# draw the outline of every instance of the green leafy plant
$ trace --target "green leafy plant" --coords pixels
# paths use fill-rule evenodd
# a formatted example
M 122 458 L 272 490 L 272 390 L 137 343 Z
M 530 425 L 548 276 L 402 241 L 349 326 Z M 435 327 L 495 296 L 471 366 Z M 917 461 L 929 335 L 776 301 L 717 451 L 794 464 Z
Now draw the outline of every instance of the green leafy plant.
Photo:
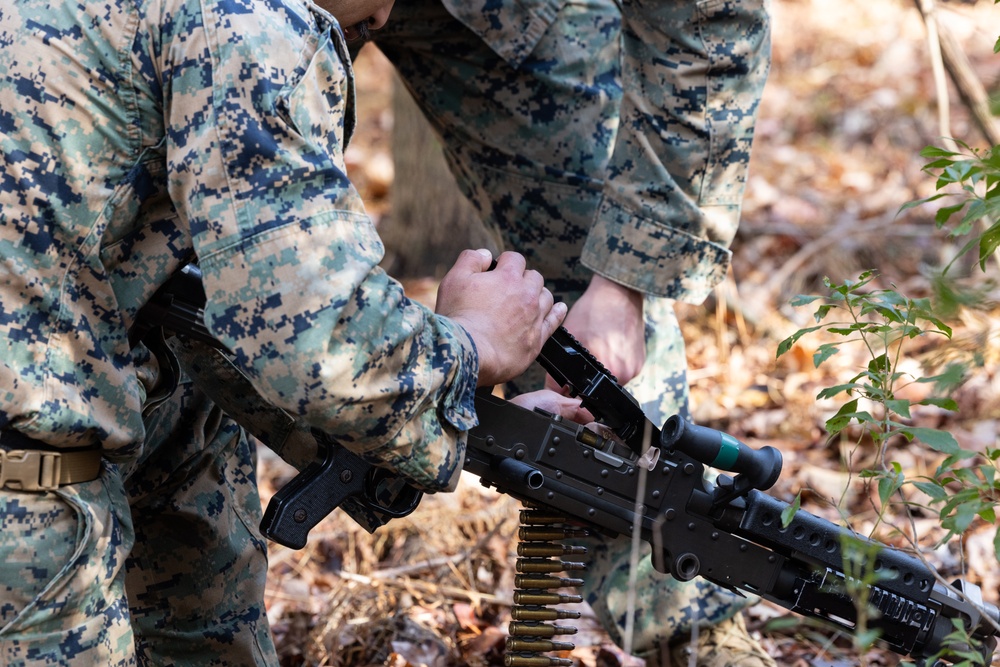
M 924 147 L 920 156 L 931 159 L 922 169 L 936 175 L 935 195 L 908 203 L 900 209 L 904 210 L 949 197 L 958 198 L 957 202 L 939 208 L 935 215 L 935 222 L 938 228 L 946 228 L 950 237 L 971 236 L 959 252 L 944 268 L 943 273 L 947 273 L 958 259 L 976 248 L 980 267 L 985 271 L 987 262 L 1000 246 L 1000 146 L 982 150 L 971 147 L 963 142 L 955 141 L 965 152 L 958 152 L 935 146 Z M 977 232 L 975 227 L 981 221 L 985 229 Z
M 839 285 L 825 278 L 823 283 L 830 291 L 829 296 L 799 295 L 792 300 L 792 306 L 801 307 L 823 300 L 813 315 L 818 325 L 798 330 L 779 344 L 777 356 L 785 354 L 805 335 L 823 329 L 842 338 L 821 344 L 814 353 L 813 362 L 818 367 L 848 344 L 859 343 L 866 349 L 869 359 L 866 368 L 845 383 L 823 389 L 818 395 L 819 399 L 831 398 L 843 393 L 851 398 L 825 423 L 828 434 L 834 438 L 852 424 L 860 424 L 879 447 L 887 484 L 896 488 L 898 473 L 886 462 L 886 448 L 890 438 L 898 434 L 908 441 L 918 439 L 931 448 L 949 455 L 960 456 L 962 451 L 952 434 L 941 430 L 917 427 L 900 420 L 911 418 L 912 401 L 897 397 L 898 390 L 907 382 L 932 383 L 942 386 L 955 383 L 954 368 L 933 376 L 913 378 L 898 370 L 906 342 L 922 335 L 936 334 L 951 338 L 952 331 L 934 312 L 929 299 L 910 299 L 893 289 L 870 289 L 870 284 L 878 277 L 874 271 L 868 271 Z M 952 411 L 957 407 L 952 399 L 929 397 L 914 404 L 933 405 Z M 876 415 L 860 405 L 863 398 L 880 409 Z M 833 312 L 844 315 L 845 319 L 834 322 L 823 322 Z
M 976 250 L 979 268 L 986 273 L 988 260 L 994 256 L 1000 244 L 1000 145 L 982 151 L 956 140 L 963 151 L 959 152 L 928 145 L 920 154 L 930 160 L 922 169 L 936 176 L 936 195 L 906 204 L 901 210 L 949 197 L 958 201 L 937 209 L 935 223 L 939 229 L 947 229 L 949 237 L 969 237 L 959 251 L 934 278 L 938 312 L 952 313 L 962 306 L 974 306 L 983 300 L 982 292 L 958 290 L 947 278 L 956 261 L 970 251 Z M 914 482 L 918 488 L 932 498 L 932 503 L 940 505 L 941 522 L 949 538 L 966 532 L 977 516 L 991 523 L 996 523 L 996 508 L 1000 487 L 997 477 L 999 449 L 987 446 L 983 452 L 977 452 L 982 463 L 973 467 L 959 468 L 945 471 L 944 463 L 933 481 Z M 1000 562 L 1000 529 L 994 536 L 994 550 Z M 1000 53 L 1000 38 L 994 46 L 994 52 Z M 950 457 L 945 464 L 954 463 Z
M 818 325 L 800 329 L 779 344 L 778 357 L 788 352 L 802 337 L 823 330 L 840 338 L 819 345 L 812 359 L 817 368 L 848 344 L 862 344 L 867 354 L 866 367 L 847 382 L 823 389 L 817 398 L 847 397 L 826 425 L 830 438 L 847 437 L 849 428 L 860 427 L 858 442 L 868 435 L 878 449 L 878 468 L 862 470 L 859 476 L 876 485 L 879 502 L 877 526 L 890 506 L 897 503 L 908 517 L 912 506 L 902 492 L 904 485 L 911 484 L 929 499 L 923 509 L 936 512 L 943 532 L 934 546 L 939 546 L 971 529 L 978 519 L 996 527 L 1000 485 L 1000 448 L 987 446 L 981 452 L 964 449 L 948 431 L 913 426 L 913 410 L 922 405 L 954 411 L 959 407 L 949 394 L 967 376 L 968 365 L 954 362 L 936 374 L 913 378 L 900 370 L 907 343 L 920 336 L 939 335 L 951 339 L 952 329 L 945 321 L 963 308 L 983 303 L 985 290 L 963 288 L 952 278 L 957 261 L 975 250 L 978 267 L 984 272 L 1000 246 L 1000 146 L 980 150 L 955 140 L 956 150 L 929 145 L 920 154 L 929 161 L 923 171 L 935 176 L 935 195 L 905 204 L 900 211 L 950 198 L 954 201 L 937 209 L 933 220 L 952 239 L 965 239 L 954 257 L 930 276 L 935 299 L 909 299 L 894 289 L 873 288 L 878 273 L 872 270 L 839 284 L 825 278 L 828 295 L 796 296 L 791 305 L 800 307 L 821 302 L 813 316 Z M 856 645 L 865 650 L 878 638 L 868 627 L 869 614 L 865 591 L 878 577 L 864 568 L 872 555 L 855 546 L 844 544 L 845 584 L 857 588 L 851 594 L 857 605 Z M 897 443 L 928 448 L 940 462 L 933 474 L 907 480 L 902 466 L 891 457 L 891 447 Z M 985 658 L 957 619 L 946 643 L 951 647 L 943 657 L 959 667 L 987 664 Z M 898 394 L 910 382 L 931 383 L 934 392 L 915 403 Z M 786 527 L 801 504 L 801 494 L 782 515 Z M 1000 527 L 993 537 L 994 555 L 1000 563 Z M 920 538 L 911 520 L 911 541 L 915 548 Z M 831 312 L 846 316 L 837 322 L 826 321 Z M 994 53 L 1000 53 L 1000 38 L 994 44 Z
M 1000 477 L 996 472 L 1000 452 L 992 447 L 981 453 L 963 448 L 949 431 L 915 425 L 916 410 L 923 405 L 954 412 L 958 406 L 947 394 L 967 374 L 960 364 L 952 364 L 938 373 L 915 377 L 901 370 L 910 343 L 919 337 L 936 336 L 950 339 L 953 331 L 937 313 L 930 298 L 909 298 L 893 288 L 876 288 L 877 272 L 867 270 L 856 279 L 838 283 L 825 279 L 828 295 L 800 295 L 791 301 L 796 307 L 815 306 L 816 325 L 800 329 L 779 344 L 777 356 L 785 354 L 804 337 L 821 330 L 834 337 L 818 346 L 812 358 L 817 368 L 849 345 L 861 345 L 867 360 L 862 369 L 844 383 L 822 389 L 817 396 L 821 399 L 845 398 L 838 411 L 825 422 L 829 437 L 854 440 L 858 447 L 869 440 L 877 448 L 877 466 L 860 471 L 859 476 L 875 486 L 879 502 L 873 534 L 891 508 L 900 510 L 907 518 L 913 506 L 901 490 L 910 483 L 929 499 L 923 510 L 936 513 L 945 533 L 936 540 L 935 548 L 970 529 L 977 518 L 995 524 L 997 502 L 1000 497 Z M 870 612 L 864 592 L 874 581 L 859 563 L 870 562 L 870 555 L 845 548 L 845 573 L 850 573 L 846 582 L 858 588 L 850 595 L 855 601 L 858 620 L 854 640 L 861 651 L 870 648 L 878 635 L 869 626 Z M 896 447 L 926 447 L 928 457 L 941 461 L 932 475 L 908 479 L 901 464 L 892 457 Z M 918 400 L 905 399 L 900 393 L 909 383 L 930 384 L 930 393 Z M 912 522 L 910 536 L 914 549 L 920 539 Z M 949 656 L 958 664 L 977 664 L 959 656 Z M 993 541 L 1000 561 L 1000 530 Z M 797 509 L 801 498 L 796 498 L 791 507 Z M 794 509 L 784 519 L 789 522 Z
M 864 652 L 873 647 L 880 634 L 878 630 L 869 627 L 869 622 L 874 613 L 869 606 L 872 587 L 887 576 L 875 570 L 878 552 L 881 548 L 877 543 L 869 542 L 845 535 L 841 539 L 845 575 L 844 584 L 845 592 L 854 602 L 857 613 L 857 619 L 853 633 L 853 640 L 856 646 Z
M 936 660 L 947 658 L 954 667 L 985 667 L 989 664 L 981 652 L 975 649 L 977 643 L 966 630 L 959 619 L 952 619 L 953 631 L 945 636 L 943 643 L 951 648 L 942 651 L 928 659 L 928 664 L 934 664 Z

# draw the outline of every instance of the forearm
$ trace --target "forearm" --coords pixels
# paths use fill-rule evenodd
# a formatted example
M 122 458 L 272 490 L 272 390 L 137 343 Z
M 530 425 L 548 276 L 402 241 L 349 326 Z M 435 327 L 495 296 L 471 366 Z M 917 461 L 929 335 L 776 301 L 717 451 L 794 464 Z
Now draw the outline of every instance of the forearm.
M 479 361 L 471 341 L 461 328 L 404 297 L 401 286 L 376 267 L 382 252 L 367 218 L 348 218 L 309 222 L 307 235 L 299 226 L 272 234 L 242 252 L 239 261 L 227 253 L 201 258 L 207 296 L 206 321 L 213 333 L 235 353 L 236 360 L 264 398 L 370 460 L 392 466 L 426 489 L 449 488 L 460 465 L 462 434 L 475 424 L 473 400 Z M 367 229 L 368 242 L 358 242 Z

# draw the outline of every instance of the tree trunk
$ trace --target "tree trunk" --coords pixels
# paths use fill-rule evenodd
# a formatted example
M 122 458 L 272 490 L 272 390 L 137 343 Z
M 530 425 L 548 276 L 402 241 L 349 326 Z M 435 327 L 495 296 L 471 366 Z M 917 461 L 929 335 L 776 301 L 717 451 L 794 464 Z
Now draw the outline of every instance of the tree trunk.
M 392 150 L 395 176 L 392 187 L 390 212 L 379 222 L 379 232 L 386 246 L 386 254 L 382 266 L 396 278 L 442 277 L 463 249 L 485 247 L 495 251 L 497 244 L 486 230 L 473 207 L 460 192 L 448 167 L 437 137 L 406 89 L 398 80 L 394 81 Z

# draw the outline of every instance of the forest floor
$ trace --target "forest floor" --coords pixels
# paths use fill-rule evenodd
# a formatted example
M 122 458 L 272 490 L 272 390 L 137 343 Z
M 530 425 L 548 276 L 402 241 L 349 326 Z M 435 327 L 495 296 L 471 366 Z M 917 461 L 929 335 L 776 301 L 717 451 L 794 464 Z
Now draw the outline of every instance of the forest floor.
M 877 267 L 878 284 L 917 298 L 929 294 L 925 269 L 952 257 L 959 245 L 935 230 L 931 205 L 900 212 L 901 205 L 934 193 L 934 180 L 924 172 L 920 149 L 940 142 L 937 99 L 923 24 L 912 3 L 899 0 L 775 0 L 772 67 L 758 123 L 742 221 L 729 277 L 703 305 L 678 305 L 689 361 L 694 422 L 726 431 L 753 446 L 772 445 L 782 450 L 785 469 L 770 494 L 790 502 L 801 492 L 804 509 L 902 547 L 905 541 L 889 528 L 910 526 L 928 560 L 949 577 L 961 574 L 984 589 L 984 598 L 997 604 L 1000 573 L 994 549 L 996 526 L 977 519 L 963 537 L 935 546 L 943 535 L 933 513 L 916 511 L 913 522 L 891 507 L 880 522 L 878 494 L 861 480 L 859 471 L 878 465 L 876 449 L 865 438 L 829 440 L 824 425 L 845 399 L 816 399 L 821 389 L 845 382 L 868 366 L 861 346 L 848 347 L 817 368 L 812 353 L 831 338 L 820 333 L 805 338 L 787 354 L 775 357 L 779 341 L 812 322 L 813 309 L 789 306 L 794 295 L 822 293 L 824 276 L 840 282 Z M 518 502 L 485 489 L 466 474 L 457 493 L 426 497 L 412 515 L 369 534 L 338 511 L 319 525 L 301 552 L 271 544 L 268 613 L 284 665 L 500 666 L 513 586 Z M 948 430 L 967 449 L 997 448 L 1000 411 L 1000 295 L 985 279 L 997 276 L 997 263 L 989 262 L 985 272 L 971 268 L 972 280 L 993 290 L 984 307 L 953 322 L 953 339 L 925 335 L 911 343 L 901 368 L 920 378 L 945 359 L 972 359 L 968 379 L 955 393 L 957 412 L 928 408 L 912 414 L 912 424 Z M 358 60 L 359 129 L 348 155 L 349 168 L 375 218 L 391 213 L 391 68 L 373 47 L 366 47 Z M 764 602 L 745 612 L 749 628 L 781 665 L 895 665 L 901 659 L 879 649 L 860 654 L 847 638 Z M 1000 86 L 1000 56 L 991 52 L 1000 31 L 1000 6 L 985 1 L 938 3 L 939 20 L 964 48 L 978 76 L 991 91 Z M 642 666 L 612 644 L 583 606 L 571 658 L 587 667 Z M 909 479 L 932 473 L 942 458 L 926 449 L 894 443 L 889 457 Z M 987 145 L 949 84 L 951 118 L 949 134 L 977 147 Z M 263 450 L 260 481 L 263 502 L 292 477 L 289 468 Z M 413 297 L 433 301 L 433 280 L 408 282 Z M 901 397 L 919 401 L 927 385 L 913 384 Z

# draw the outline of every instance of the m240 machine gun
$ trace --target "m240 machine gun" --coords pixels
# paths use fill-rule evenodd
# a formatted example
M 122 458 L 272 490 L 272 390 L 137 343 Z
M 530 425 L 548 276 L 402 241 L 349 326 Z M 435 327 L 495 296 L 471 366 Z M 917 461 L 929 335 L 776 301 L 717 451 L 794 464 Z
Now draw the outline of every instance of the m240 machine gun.
M 1000 611 L 984 601 L 977 586 L 961 581 L 955 583 L 961 594 L 942 584 L 919 558 L 884 545 L 873 555 L 874 584 L 849 580 L 844 565 L 845 550 L 853 544 L 876 544 L 844 528 L 801 509 L 795 512 L 787 525 L 782 521 L 789 504 L 765 493 L 780 477 L 782 455 L 773 447 L 752 448 L 722 432 L 692 424 L 678 416 L 669 417 L 662 430 L 650 423 L 629 393 L 563 328 L 544 345 L 539 361 L 551 376 L 581 398 L 584 406 L 615 434 L 606 438 L 584 426 L 538 410 L 530 411 L 484 392 L 476 396 L 479 425 L 470 432 L 464 467 L 488 486 L 517 498 L 532 508 L 522 514 L 522 572 L 558 571 L 560 560 L 541 561 L 537 557 L 563 554 L 562 536 L 576 535 L 579 525 L 610 535 L 631 536 L 636 530 L 652 547 L 653 567 L 684 581 L 700 576 L 729 589 L 754 594 L 804 616 L 820 619 L 851 633 L 859 616 L 852 590 L 866 588 L 870 626 L 879 630 L 881 644 L 898 653 L 925 661 L 945 648 L 955 620 L 980 643 L 985 656 L 993 653 Z M 322 465 L 303 472 L 286 495 L 283 488 L 271 501 L 261 527 L 267 536 L 279 542 L 305 544 L 301 523 L 286 536 L 299 501 L 321 497 L 329 508 L 343 493 L 309 482 L 322 476 Z M 515 607 L 514 618 L 558 618 L 548 605 L 572 599 L 545 590 L 573 580 L 524 574 L 514 598 L 532 603 Z M 537 638 L 548 634 L 534 621 L 512 623 L 508 652 L 512 666 L 537 664 L 537 652 L 567 648 L 566 644 Z M 375 489 L 367 488 L 352 497 L 367 502 L 377 499 Z M 705 466 L 724 471 L 713 483 L 706 480 Z M 311 507 L 308 514 L 318 522 L 326 513 Z M 383 509 L 375 502 L 368 505 L 373 516 Z M 334 463 L 328 472 L 341 471 Z
M 958 627 L 965 631 L 988 662 L 995 649 L 1000 610 L 984 600 L 978 587 L 960 580 L 946 587 L 919 558 L 868 539 L 801 509 L 791 513 L 787 503 L 764 493 L 780 478 L 781 453 L 770 445 L 755 450 L 727 434 L 672 416 L 660 429 L 646 418 L 637 402 L 597 360 L 562 327 L 545 344 L 538 361 L 555 380 L 569 389 L 610 433 L 603 434 L 540 410 L 528 410 L 485 392 L 476 396 L 479 425 L 470 432 L 463 469 L 479 477 L 483 484 L 524 502 L 516 586 L 506 661 L 509 667 L 568 665 L 571 661 L 542 654 L 572 648 L 572 644 L 550 640 L 562 630 L 545 622 L 573 614 L 551 606 L 581 599 L 553 591 L 583 582 L 549 575 L 564 571 L 563 555 L 579 552 L 579 547 L 563 543 L 586 529 L 627 538 L 637 535 L 651 546 L 653 567 L 682 581 L 700 576 L 733 591 L 754 594 L 792 611 L 853 632 L 858 621 L 857 592 L 863 590 L 869 627 L 879 630 L 879 643 L 896 652 L 929 664 L 943 651 L 968 650 L 948 637 Z M 417 508 L 421 493 L 317 432 L 320 457 L 274 495 L 265 512 L 260 530 L 270 539 L 295 549 L 304 546 L 310 529 L 339 506 L 370 531 Z M 155 319 L 181 338 L 189 327 L 176 318 L 191 319 L 192 338 L 205 343 L 198 303 L 183 305 L 188 289 L 179 294 L 168 286 L 160 297 L 176 317 Z M 871 547 L 873 577 L 856 580 L 844 568 L 850 545 Z M 713 483 L 706 479 L 706 466 L 720 472 Z

